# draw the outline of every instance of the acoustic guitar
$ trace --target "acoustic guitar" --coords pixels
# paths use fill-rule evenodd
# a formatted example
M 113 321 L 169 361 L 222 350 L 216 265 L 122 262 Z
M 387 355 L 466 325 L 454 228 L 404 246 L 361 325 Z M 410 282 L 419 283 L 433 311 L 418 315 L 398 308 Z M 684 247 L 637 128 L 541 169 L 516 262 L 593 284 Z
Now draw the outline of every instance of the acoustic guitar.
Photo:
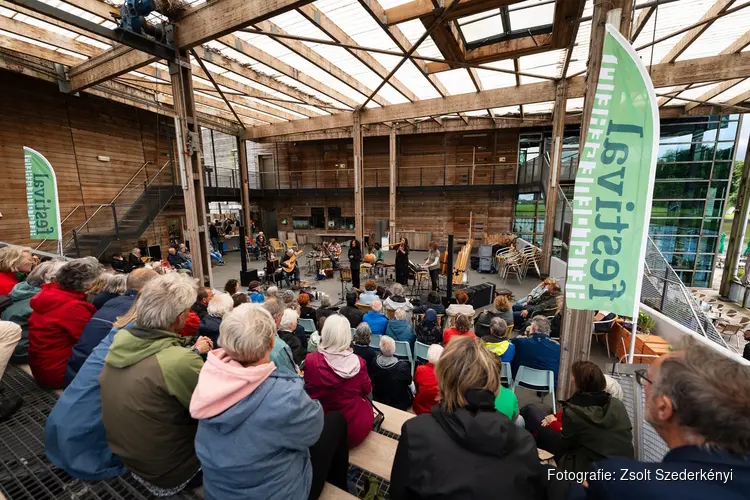
M 297 252 L 290 257 L 282 263 L 281 267 L 285 273 L 289 273 L 293 272 L 296 267 L 296 261 L 297 257 L 301 255 L 304 251 L 304 249 Z

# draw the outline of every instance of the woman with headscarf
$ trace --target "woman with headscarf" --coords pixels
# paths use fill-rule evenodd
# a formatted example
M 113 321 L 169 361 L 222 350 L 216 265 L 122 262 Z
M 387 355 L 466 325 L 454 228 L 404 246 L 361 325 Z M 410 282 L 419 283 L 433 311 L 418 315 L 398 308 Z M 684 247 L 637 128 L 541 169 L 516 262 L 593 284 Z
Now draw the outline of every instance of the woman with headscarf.
M 351 333 L 348 320 L 340 314 L 335 314 L 327 318 L 323 327 L 318 352 L 311 353 L 306 356 L 304 373 L 305 389 L 311 398 L 320 401 L 326 413 L 334 411 L 341 412 L 347 420 L 348 430 L 348 442 L 350 448 L 357 446 L 366 438 L 373 426 L 374 416 L 369 398 L 372 391 L 372 386 L 364 360 L 355 354 L 351 348 Z

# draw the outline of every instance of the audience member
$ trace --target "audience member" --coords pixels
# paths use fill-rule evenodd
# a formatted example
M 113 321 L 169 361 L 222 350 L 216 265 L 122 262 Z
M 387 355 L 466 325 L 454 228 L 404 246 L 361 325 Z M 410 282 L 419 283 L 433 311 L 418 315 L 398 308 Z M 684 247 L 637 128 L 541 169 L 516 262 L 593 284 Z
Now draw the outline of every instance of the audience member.
M 321 294 L 320 301 L 320 306 L 316 312 L 316 320 L 318 320 L 322 317 L 327 317 L 335 314 L 338 312 L 338 308 L 332 306 L 331 298 L 326 294 Z
M 300 292 L 297 298 L 297 301 L 300 307 L 300 319 L 312 319 L 313 321 L 317 321 L 315 308 L 309 306 L 311 297 L 308 293 Z
M 536 301 L 547 292 L 547 286 L 556 282 L 555 278 L 546 278 L 541 282 L 530 292 L 528 296 L 522 297 L 513 304 L 512 309 L 513 312 L 522 310 L 527 305 Z
M 322 332 L 323 327 L 327 318 L 325 316 L 320 318 L 317 322 L 317 330 L 312 333 L 309 337 L 307 343 L 307 353 L 317 352 L 321 337 L 319 332 Z
M 271 352 L 271 359 L 278 368 L 286 370 L 291 373 L 299 373 L 298 368 L 294 361 L 294 356 L 292 350 L 288 344 L 282 339 L 277 334 Z M 286 309 L 278 298 L 272 297 L 265 299 L 262 305 L 271 315 L 276 325 L 278 330 L 284 313 Z
M 29 364 L 33 375 L 38 384 L 45 388 L 59 388 L 63 386 L 67 360 L 71 355 L 73 346 L 77 343 L 86 324 L 96 311 L 93 305 L 86 302 L 86 292 L 94 281 L 101 273 L 101 267 L 94 257 L 71 260 L 60 268 L 53 283 L 43 284 L 41 292 L 30 300 L 32 311 L 28 321 L 29 339 Z
M 144 285 L 158 275 L 155 271 L 144 268 L 133 270 L 129 275 L 120 275 L 126 278 L 126 290 L 123 295 L 106 302 L 102 308 L 95 312 L 91 319 L 87 322 L 77 342 L 73 347 L 70 355 L 67 361 L 64 378 L 64 386 L 68 387 L 94 349 L 107 335 L 112 329 L 117 318 L 125 315 L 133 306 L 138 291 L 142 289 Z
M 254 303 L 263 303 L 265 299 L 265 295 L 261 291 L 261 283 L 256 280 L 249 282 L 248 290 L 248 294 L 251 302 Z
M 290 304 L 295 304 L 296 302 L 296 298 L 293 291 L 291 290 L 285 290 L 280 294 L 280 298 L 285 307 L 289 307 Z
M 416 415 L 430 412 L 433 406 L 439 404 L 439 392 L 437 379 L 435 373 L 435 366 L 439 359 L 443 351 L 443 347 L 438 344 L 432 344 L 427 352 L 428 363 L 418 366 L 415 371 L 414 378 L 414 384 L 416 388 L 416 393 L 413 403 L 413 410 Z
M 250 301 L 250 299 L 247 294 L 246 294 L 242 292 L 238 292 L 232 296 L 233 302 L 233 308 L 235 308 L 242 304 L 251 302 Z
M 298 323 L 299 316 L 293 309 L 285 308 L 280 321 L 278 331 L 278 335 L 290 348 L 293 356 L 293 360 L 296 365 L 300 365 L 305 358 L 306 354 L 306 349 L 304 344 L 295 333 Z
M 5 295 L 9 295 L 15 285 L 24 279 L 24 275 L 29 273 L 32 269 L 33 265 L 32 255 L 30 249 L 14 246 L 7 246 L 0 248 L 0 296 Z
M 130 252 L 128 256 L 128 264 L 131 270 L 146 266 L 141 257 L 141 250 L 138 248 L 133 248 Z
M 212 300 L 213 296 L 213 290 L 209 287 L 199 287 L 197 291 L 197 298 L 193 305 L 191 306 L 190 310 L 196 314 L 199 319 L 204 319 L 203 318 L 207 313 L 208 303 Z
M 538 446 L 554 454 L 558 469 L 573 472 L 588 472 L 592 464 L 606 458 L 619 457 L 634 459 L 632 427 L 627 411 L 621 401 L 613 397 L 605 391 L 607 384 L 603 372 L 597 365 L 589 361 L 577 361 L 571 367 L 571 379 L 577 391 L 570 398 L 562 403 L 562 409 L 556 414 L 547 415 L 543 420 L 533 419 L 525 424 L 527 429 L 535 435 Z
M 192 264 L 189 260 L 176 251 L 178 250 L 171 246 L 168 250 L 167 260 L 170 266 L 176 269 L 183 269 L 192 270 Z
M 380 338 L 380 353 L 374 361 L 372 369 L 372 385 L 373 399 L 389 406 L 403 410 L 407 410 L 412 404 L 413 395 L 410 386 L 412 382 L 411 367 L 410 363 L 399 359 L 395 357 L 395 340 L 387 335 Z
M 93 303 L 94 298 L 104 290 L 108 283 L 110 278 L 113 274 L 105 271 L 100 273 L 94 281 L 90 285 L 87 291 L 87 300 L 89 303 Z
M 131 269 L 129 263 L 123 258 L 121 252 L 114 252 L 112 256 L 111 264 L 110 264 L 113 270 L 118 273 L 122 273 L 127 274 Z
M 385 335 L 392 337 L 394 340 L 399 341 L 409 342 L 412 352 L 416 337 L 415 333 L 408 319 L 409 314 L 405 307 L 395 310 L 394 318 L 388 321 Z
M 340 413 L 331 411 L 324 417 L 320 402 L 310 399 L 298 376 L 276 368 L 270 354 L 276 335 L 276 325 L 268 312 L 260 305 L 244 305 L 226 316 L 221 326 L 220 344 L 224 347 L 210 352 L 201 373 L 190 404 L 191 415 L 199 421 L 195 442 L 196 452 L 202 466 L 205 497 L 218 499 L 279 498 L 318 498 L 326 482 L 347 491 L 348 456 L 346 419 Z
M 91 303 L 99 311 L 108 301 L 124 294 L 127 290 L 127 276 L 120 274 L 111 274 L 107 273 L 107 282 L 103 288 L 93 299 Z
M 558 372 L 560 360 L 560 345 L 549 338 L 550 328 L 549 320 L 541 315 L 532 319 L 528 337 L 524 336 L 510 340 L 515 347 L 515 355 L 511 363 L 514 379 L 520 366 L 524 366 L 541 370 L 550 370 L 554 372 L 555 387 L 557 386 Z
M 388 320 L 382 311 L 383 308 L 381 300 L 375 300 L 371 305 L 371 310 L 363 315 L 363 321 L 369 325 L 373 335 L 384 335 L 386 331 Z
M 469 296 L 464 290 L 459 290 L 455 292 L 456 304 L 450 304 L 445 313 L 452 319 L 455 320 L 455 316 L 459 314 L 467 315 L 471 320 L 475 312 L 472 305 L 468 304 Z
M 186 349 L 189 340 L 177 334 L 183 327 L 196 296 L 196 287 L 191 279 L 181 274 L 174 273 L 152 279 L 142 289 L 136 313 L 136 322 L 121 329 L 116 335 L 107 355 L 99 379 L 101 387 L 102 416 L 110 448 L 144 487 L 157 496 L 173 495 L 185 488 L 197 487 L 201 482 L 200 465 L 195 453 L 194 443 L 197 424 L 190 416 L 188 408 L 203 362 L 200 355 L 211 348 L 211 340 L 202 337 L 202 346 Z
M 432 291 L 428 293 L 427 299 L 427 303 L 416 307 L 412 310 L 414 314 L 425 314 L 428 309 L 432 309 L 439 315 L 445 315 L 445 308 L 442 303 L 441 299 L 439 295 L 436 291 Z
M 66 263 L 62 260 L 51 260 L 40 264 L 34 268 L 24 281 L 17 283 L 8 295 L 12 302 L 2 313 L 2 320 L 18 324 L 22 330 L 22 335 L 15 348 L 11 361 L 16 364 L 28 364 L 28 320 L 32 312 L 30 304 L 31 299 L 40 292 L 43 284 L 52 282 L 59 269 Z
M 358 303 L 366 305 L 371 305 L 375 300 L 379 300 L 377 293 L 377 284 L 375 280 L 366 280 L 364 284 L 365 289 L 366 290 L 359 295 Z
M 747 498 L 750 487 L 750 414 L 750 367 L 741 364 L 714 349 L 698 344 L 694 344 L 681 351 L 668 353 L 655 361 L 648 369 L 636 371 L 636 379 L 644 388 L 646 405 L 645 417 L 670 449 L 661 462 L 639 462 L 622 458 L 603 460 L 596 463 L 596 469 L 618 478 L 622 476 L 623 470 L 628 471 L 630 477 L 646 477 L 638 481 L 604 480 L 592 476 L 588 480 L 588 488 L 578 485 L 573 486 L 571 499 L 610 500 L 621 499 L 658 500 L 677 498 L 684 500 Z M 677 475 L 695 474 L 694 480 L 664 481 L 681 477 Z M 714 473 L 715 480 L 699 478 L 710 472 Z
M 183 258 L 190 263 L 192 269 L 192 260 L 189 252 L 185 244 L 181 243 L 178 247 L 178 255 L 179 255 Z
M 392 500 L 412 498 L 430 499 L 447 498 L 483 498 L 546 499 L 545 485 L 547 473 L 539 461 L 534 439 L 525 431 L 512 424 L 508 418 L 495 410 L 494 400 L 501 384 L 497 359 L 478 343 L 466 338 L 458 338 L 447 345 L 436 365 L 436 371 L 441 403 L 428 412 L 406 421 L 403 426 L 392 469 L 389 495 Z
M 267 298 L 278 298 L 278 287 L 276 286 L 271 286 L 266 289 L 265 296 Z
M 559 284 L 554 282 L 547 285 L 547 292 L 538 299 L 530 302 L 521 309 L 513 312 L 515 329 L 521 330 L 527 320 L 538 314 L 542 314 L 545 316 L 553 316 L 559 305 L 558 299 L 561 289 Z
M 351 328 L 355 328 L 362 322 L 363 312 L 356 307 L 357 295 L 355 291 L 348 291 L 345 297 L 346 306 L 340 309 L 340 313 L 349 320 Z
M 228 293 L 220 292 L 214 294 L 207 307 L 207 313 L 201 320 L 197 332 L 198 335 L 207 337 L 211 339 L 213 345 L 218 346 L 218 341 L 220 329 L 220 325 L 223 317 L 233 309 L 233 299 Z
M 744 333 L 744 339 L 747 343 L 745 345 L 743 352 L 743 358 L 749 361 L 750 361 L 750 330 L 746 329 Z
M 227 293 L 231 296 L 233 296 L 241 291 L 239 282 L 235 279 L 230 279 L 225 283 L 224 290 Z
M 377 353 L 373 347 L 371 347 L 371 330 L 368 324 L 363 322 L 356 327 L 356 331 L 353 338 L 353 351 L 364 360 L 367 368 L 368 375 L 372 378 L 372 365 L 377 355 Z
M 460 313 L 455 316 L 454 322 L 455 326 L 445 330 L 443 334 L 443 343 L 446 347 L 448 343 L 454 336 L 467 336 L 476 339 L 476 335 L 471 330 L 471 321 L 469 316 Z
M 413 308 L 413 307 L 409 300 L 404 297 L 404 287 L 399 283 L 395 283 L 390 287 L 391 295 L 384 300 L 383 304 L 386 309 L 394 311 L 401 309 L 405 309 L 410 312 Z
M 490 323 L 493 318 L 501 318 L 508 324 L 513 324 L 513 315 L 510 304 L 507 297 L 503 295 L 498 295 L 494 301 L 492 310 L 487 309 L 481 312 L 474 321 L 474 329 L 476 334 L 479 338 L 489 335 Z
M 325 412 L 341 412 L 346 419 L 348 430 L 348 444 L 350 448 L 358 445 L 366 438 L 372 428 L 374 420 L 373 411 L 368 397 L 372 391 L 372 385 L 363 359 L 356 355 L 350 347 L 351 337 L 349 322 L 342 316 L 338 314 L 327 317 L 322 331 L 318 352 L 308 354 L 305 360 L 304 380 L 306 393 L 321 403 Z
M 435 310 L 431 309 L 426 310 L 423 320 L 416 326 L 416 340 L 424 344 L 430 345 L 435 344 L 441 344 L 443 341 L 443 333 L 437 323 L 438 317 Z
M 0 378 L 1 380 L 8 363 L 16 347 L 22 336 L 22 329 L 18 324 L 8 321 L 0 321 Z M 18 411 L 23 403 L 22 398 L 14 395 L 7 395 L 0 391 L 0 422 L 5 421 Z
M 524 427 L 525 420 L 520 416 L 518 399 L 516 395 L 512 390 L 501 385 L 495 398 L 494 403 L 495 409 L 500 413 L 505 415 L 519 427 Z
M 488 350 L 500 358 L 501 362 L 511 363 L 515 355 L 515 346 L 511 342 L 507 336 L 507 324 L 501 317 L 494 317 L 490 323 L 489 334 L 480 338 Z

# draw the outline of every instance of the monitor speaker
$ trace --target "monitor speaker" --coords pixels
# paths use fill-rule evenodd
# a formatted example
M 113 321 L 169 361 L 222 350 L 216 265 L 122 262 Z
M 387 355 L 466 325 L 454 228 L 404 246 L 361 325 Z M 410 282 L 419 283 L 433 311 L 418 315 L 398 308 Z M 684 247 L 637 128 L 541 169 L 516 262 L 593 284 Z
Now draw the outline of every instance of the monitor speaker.
M 250 282 L 259 280 L 258 275 L 258 269 L 252 269 L 254 270 L 242 271 L 240 273 L 240 277 L 241 277 L 240 281 L 241 285 L 246 287 L 249 286 Z

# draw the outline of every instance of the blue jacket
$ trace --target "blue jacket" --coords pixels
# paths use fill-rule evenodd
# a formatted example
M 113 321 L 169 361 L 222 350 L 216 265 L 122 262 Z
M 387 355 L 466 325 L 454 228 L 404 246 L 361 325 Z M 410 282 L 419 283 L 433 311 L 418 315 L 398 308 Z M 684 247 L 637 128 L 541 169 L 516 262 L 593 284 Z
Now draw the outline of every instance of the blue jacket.
M 525 366 L 536 369 L 543 370 L 552 370 L 554 374 L 555 385 L 557 386 L 557 382 L 560 359 L 560 345 L 553 341 L 547 336 L 543 334 L 534 334 L 530 337 L 519 337 L 511 340 L 515 347 L 515 355 L 511 363 L 512 372 L 515 379 L 519 366 Z
M 393 338 L 397 341 L 402 341 L 409 342 L 412 349 L 417 336 L 407 320 L 389 319 L 385 335 Z
M 387 317 L 383 314 L 379 312 L 369 311 L 363 315 L 362 321 L 366 323 L 370 326 L 371 333 L 377 335 L 384 335 L 386 331 L 388 323 Z
M 725 452 L 714 452 L 695 446 L 686 446 L 673 449 L 667 453 L 661 463 L 646 463 L 623 459 L 609 459 L 593 464 L 591 470 L 611 473 L 612 480 L 588 479 L 589 487 L 585 488 L 576 483 L 569 493 L 568 500 L 614 500 L 627 499 L 650 500 L 663 500 L 667 498 L 683 500 L 704 500 L 709 499 L 738 500 L 750 498 L 750 457 L 740 458 L 732 456 Z M 676 478 L 669 473 L 685 473 L 714 473 L 714 477 L 698 476 L 690 480 L 667 480 Z M 623 471 L 627 471 L 630 475 L 623 478 Z M 731 471 L 731 477 L 723 475 Z M 650 475 L 650 479 L 644 475 Z
M 92 317 L 86 325 L 77 343 L 73 348 L 67 363 L 64 379 L 65 388 L 69 385 L 93 350 L 111 330 L 116 319 L 129 311 L 133 304 L 137 292 L 129 289 L 124 295 L 108 300 Z
M 200 421 L 195 440 L 196 454 L 202 464 L 204 496 L 205 500 L 228 500 L 261 499 L 268 500 L 305 499 L 309 495 L 312 477 L 309 449 L 319 438 L 323 428 L 324 418 L 320 403 L 312 399 L 305 393 L 302 380 L 296 375 L 277 369 L 249 395 L 218 415 Z
M 249 296 L 251 303 L 263 303 L 265 299 L 265 295 L 261 293 L 256 291 L 254 292 L 249 293 Z
M 274 344 L 270 356 L 271 361 L 273 361 L 279 370 L 285 370 L 289 373 L 299 377 L 295 365 L 292 351 L 288 344 L 276 334 Z
M 198 336 L 206 336 L 210 338 L 216 347 L 218 347 L 218 339 L 220 331 L 219 331 L 222 318 L 211 316 L 207 313 L 200 321 L 197 333 Z
M 99 379 L 107 353 L 117 330 L 111 327 L 109 334 L 96 346 L 80 368 L 79 373 L 61 395 L 47 419 L 44 438 L 46 456 L 56 466 L 62 469 L 71 476 L 88 481 L 98 481 L 117 477 L 126 471 L 119 457 L 113 454 L 108 445 L 102 418 L 102 409 Z
M 365 291 L 359 295 L 358 303 L 363 304 L 370 305 L 376 300 L 381 300 L 377 293 L 376 289 L 371 291 Z

